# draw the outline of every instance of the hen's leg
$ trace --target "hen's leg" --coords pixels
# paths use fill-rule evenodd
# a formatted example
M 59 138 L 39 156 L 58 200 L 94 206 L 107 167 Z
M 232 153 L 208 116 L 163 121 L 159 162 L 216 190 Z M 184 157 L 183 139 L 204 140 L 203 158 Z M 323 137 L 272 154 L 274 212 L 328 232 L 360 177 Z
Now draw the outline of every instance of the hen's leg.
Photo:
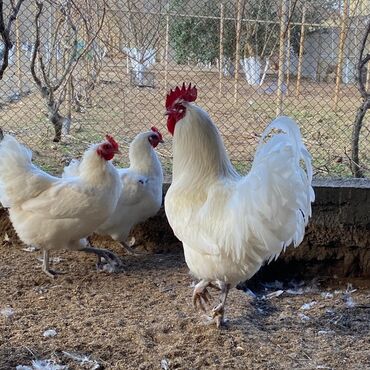
M 49 260 L 49 251 L 47 250 L 43 250 L 43 258 L 42 271 L 47 275 L 52 278 L 55 278 L 57 274 L 58 273 L 50 269 Z
M 212 310 L 212 315 L 216 322 L 217 327 L 219 328 L 224 322 L 224 310 L 225 304 L 231 285 L 227 283 L 221 282 L 219 282 L 219 283 L 221 290 L 220 298 L 221 302 Z
M 92 238 L 92 237 L 90 234 L 87 238 L 86 236 L 86 239 L 88 243 L 89 247 L 93 247 Z M 101 256 L 99 255 L 97 255 L 97 266 L 100 266 L 102 263 Z
M 122 262 L 120 258 L 115 254 L 109 250 L 92 247 L 86 247 L 81 249 L 81 251 L 88 253 L 93 253 L 97 255 L 99 259 L 103 258 L 106 260 L 111 267 L 113 272 L 118 272 L 122 270 Z
M 130 248 L 132 247 L 125 242 L 121 241 L 119 242 L 121 245 L 125 250 L 128 254 L 133 255 L 141 255 L 142 253 L 136 251 L 132 248 Z

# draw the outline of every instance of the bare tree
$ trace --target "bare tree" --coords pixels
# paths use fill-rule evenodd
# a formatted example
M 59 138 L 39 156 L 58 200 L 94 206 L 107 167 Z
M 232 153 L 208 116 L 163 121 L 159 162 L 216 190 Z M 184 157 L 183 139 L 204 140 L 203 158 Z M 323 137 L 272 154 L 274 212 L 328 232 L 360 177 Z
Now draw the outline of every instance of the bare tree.
M 101 70 L 102 70 L 104 58 L 106 55 L 106 48 L 96 43 L 87 57 L 80 61 L 80 72 L 73 75 L 71 79 L 71 96 L 75 111 L 82 112 L 85 107 L 90 107 L 93 102 L 93 93 L 96 87 L 99 83 Z
M 84 36 L 84 44 L 91 44 L 90 49 L 81 59 L 79 65 L 75 67 L 77 72 L 71 77 L 71 93 L 74 107 L 76 111 L 82 111 L 85 106 L 91 106 L 92 102 L 92 95 L 96 87 L 99 83 L 100 73 L 103 66 L 104 59 L 107 53 L 107 48 L 101 36 L 93 37 L 98 34 L 102 26 L 101 20 L 105 18 L 105 6 L 101 7 L 100 3 L 94 0 L 84 0 L 79 9 L 81 16 L 81 29 Z
M 67 93 L 72 87 L 72 83 L 73 73 L 81 59 L 91 50 L 92 45 L 98 34 L 104 21 L 105 9 L 105 5 L 99 14 L 102 14 L 101 21 L 95 34 L 87 36 L 82 30 L 81 23 L 86 24 L 80 20 L 86 18 L 85 14 L 80 8 L 81 4 L 78 4 L 71 0 L 67 0 L 63 2 L 51 1 L 45 2 L 56 15 L 55 29 L 53 33 L 53 37 L 49 40 L 41 40 L 41 24 L 40 19 L 43 13 L 44 3 L 36 0 L 37 10 L 35 21 L 36 33 L 34 49 L 31 62 L 31 72 L 34 80 L 40 92 L 46 103 L 48 113 L 47 115 L 54 128 L 55 133 L 53 141 L 58 143 L 61 139 L 63 133 L 68 133 L 71 122 L 71 114 L 64 115 L 61 111 L 62 105 L 66 99 Z M 87 42 L 78 42 L 87 38 Z M 38 62 L 39 68 L 37 68 L 36 59 Z M 52 68 L 56 65 L 59 68 Z M 68 99 L 69 104 L 71 99 Z
M 11 28 L 13 23 L 16 19 L 19 12 L 22 4 L 25 0 L 18 0 L 16 4 L 12 1 L 10 1 L 11 10 L 7 20 L 4 14 L 4 7 L 3 0 L 0 0 L 0 33 L 3 43 L 3 47 L 1 60 L 0 75 L 0 80 L 2 80 L 4 73 L 8 66 L 9 52 L 13 46 L 13 43 L 11 39 Z
M 362 42 L 360 52 L 358 65 L 357 69 L 358 71 L 358 88 L 363 100 L 361 105 L 358 109 L 355 120 L 352 135 L 352 159 L 351 163 L 352 171 L 355 177 L 363 177 L 362 169 L 360 165 L 359 150 L 360 133 L 365 115 L 370 106 L 370 93 L 365 89 L 366 77 L 367 71 L 366 66 L 370 60 L 370 54 L 368 53 L 364 55 L 367 42 L 370 31 L 370 22 L 369 22 L 366 29 Z
M 162 0 L 155 2 L 150 2 L 143 0 L 114 0 L 115 9 L 112 9 L 112 13 L 116 19 L 119 26 L 120 35 L 124 44 L 123 50 L 129 57 L 135 76 L 135 80 L 138 85 L 144 85 L 143 81 L 146 70 L 153 64 L 160 45 L 160 40 L 165 28 L 162 23 L 165 19 L 162 13 L 164 7 L 167 2 L 166 0 Z

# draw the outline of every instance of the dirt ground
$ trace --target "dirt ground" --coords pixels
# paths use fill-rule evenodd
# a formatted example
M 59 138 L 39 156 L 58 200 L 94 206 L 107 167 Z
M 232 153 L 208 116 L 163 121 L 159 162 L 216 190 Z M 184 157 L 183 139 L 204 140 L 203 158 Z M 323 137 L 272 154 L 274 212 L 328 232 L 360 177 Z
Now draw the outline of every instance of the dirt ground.
M 94 257 L 80 252 L 53 252 L 52 257 L 56 258 L 54 268 L 65 273 L 52 280 L 41 272 L 40 251 L 28 252 L 19 244 L 3 243 L 0 247 L 0 369 L 14 369 L 19 365 L 30 366 L 19 370 L 32 369 L 32 361 L 49 360 L 50 369 L 258 369 L 370 369 L 370 282 L 357 280 L 351 282 L 335 279 L 330 282 L 318 280 L 314 281 L 266 284 L 261 282 L 251 287 L 256 296 L 234 288 L 229 297 L 226 315 L 228 320 L 225 328 L 219 330 L 209 322 L 206 315 L 194 310 L 191 303 L 192 281 L 179 248 L 165 254 L 124 255 L 124 251 L 116 244 L 105 241 L 104 245 L 123 257 L 125 272 L 113 274 L 96 270 Z

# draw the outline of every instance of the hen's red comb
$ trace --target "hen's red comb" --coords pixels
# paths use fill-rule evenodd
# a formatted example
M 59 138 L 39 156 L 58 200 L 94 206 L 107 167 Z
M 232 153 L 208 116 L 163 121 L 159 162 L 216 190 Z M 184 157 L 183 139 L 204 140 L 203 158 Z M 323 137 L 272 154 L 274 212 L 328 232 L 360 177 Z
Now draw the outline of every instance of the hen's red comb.
M 197 91 L 196 86 L 191 87 L 191 83 L 189 83 L 189 85 L 186 89 L 185 83 L 183 83 L 182 87 L 177 86 L 174 90 L 170 90 L 169 94 L 167 95 L 166 102 L 166 109 L 167 109 L 171 108 L 176 101 L 181 99 L 182 100 L 188 102 L 194 102 L 197 98 Z
M 118 150 L 119 146 L 117 142 L 115 140 L 111 135 L 106 135 L 105 137 L 108 142 L 112 145 L 114 149 Z
M 163 140 L 162 135 L 157 128 L 153 126 L 152 128 L 151 126 L 151 130 L 156 133 L 157 133 L 160 140 Z

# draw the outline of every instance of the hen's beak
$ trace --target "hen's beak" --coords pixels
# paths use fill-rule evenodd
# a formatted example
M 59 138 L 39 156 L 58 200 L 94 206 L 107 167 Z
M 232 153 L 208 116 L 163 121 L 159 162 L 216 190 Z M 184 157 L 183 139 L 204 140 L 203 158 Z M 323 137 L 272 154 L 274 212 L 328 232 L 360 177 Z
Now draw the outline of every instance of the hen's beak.
M 163 137 L 162 139 L 158 134 L 157 136 L 159 144 L 160 143 L 164 143 Z

